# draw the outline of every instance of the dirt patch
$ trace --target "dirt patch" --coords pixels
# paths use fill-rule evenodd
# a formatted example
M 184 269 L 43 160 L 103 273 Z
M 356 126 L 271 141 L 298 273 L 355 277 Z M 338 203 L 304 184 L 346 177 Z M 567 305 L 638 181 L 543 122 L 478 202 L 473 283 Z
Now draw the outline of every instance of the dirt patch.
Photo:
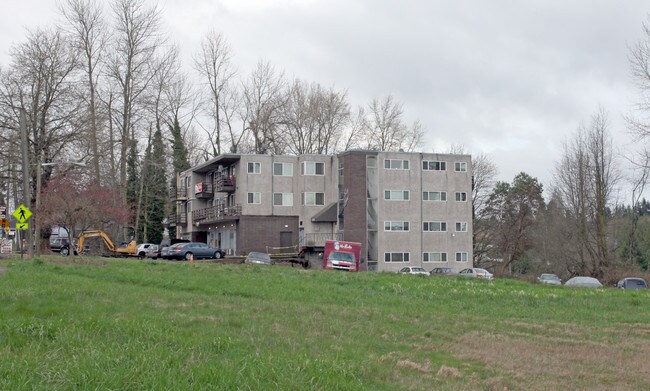
M 48 261 L 55 264 L 64 265 L 81 265 L 98 266 L 102 267 L 107 266 L 110 262 L 110 260 L 103 258 L 90 257 L 78 256 L 70 256 L 66 257 L 60 256 L 48 258 Z
M 4 273 L 4 272 L 8 269 L 2 266 L 0 266 L 0 274 Z
M 459 370 L 455 368 L 442 365 L 438 371 L 437 374 L 438 377 L 461 378 L 461 374 Z
M 650 343 L 644 328 L 635 333 L 626 327 L 614 334 L 612 340 L 617 342 L 607 342 L 590 339 L 586 340 L 566 339 L 555 336 L 496 334 L 475 332 L 464 335 L 448 348 L 461 358 L 479 361 L 489 368 L 499 368 L 497 372 L 509 374 L 502 379 L 530 390 L 541 389 L 650 389 L 650 361 L 642 359 L 650 355 Z
M 429 361 L 425 361 L 425 362 L 421 364 L 415 362 L 408 359 L 404 359 L 397 362 L 396 365 L 397 367 L 404 368 L 412 369 L 413 370 L 424 373 L 428 373 L 430 370 L 431 364 Z

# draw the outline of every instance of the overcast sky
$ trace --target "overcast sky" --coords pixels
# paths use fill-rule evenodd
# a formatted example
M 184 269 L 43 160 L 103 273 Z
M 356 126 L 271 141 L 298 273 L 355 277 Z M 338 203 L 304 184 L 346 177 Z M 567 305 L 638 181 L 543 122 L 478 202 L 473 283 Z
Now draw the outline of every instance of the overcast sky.
M 630 111 L 637 95 L 627 58 L 629 47 L 643 38 L 642 23 L 646 21 L 650 6 L 647 1 L 555 0 L 534 1 L 330 0 L 161 0 L 156 2 L 163 11 L 164 28 L 179 45 L 186 64 L 197 49 L 201 38 L 211 29 L 223 33 L 233 48 L 235 65 L 246 75 L 261 58 L 267 60 L 290 76 L 347 91 L 352 105 L 365 105 L 373 99 L 391 93 L 404 105 L 407 121 L 419 119 L 427 130 L 423 151 L 448 152 L 452 145 L 462 145 L 471 153 L 487 153 L 499 168 L 499 179 L 509 181 L 520 171 L 525 171 L 548 185 L 565 140 L 601 106 L 609 112 L 614 141 L 622 154 L 628 154 L 633 148 L 621 117 Z M 0 28 L 0 65 L 7 66 L 10 47 L 24 39 L 26 29 L 54 24 L 59 19 L 54 0 L 3 0 Z

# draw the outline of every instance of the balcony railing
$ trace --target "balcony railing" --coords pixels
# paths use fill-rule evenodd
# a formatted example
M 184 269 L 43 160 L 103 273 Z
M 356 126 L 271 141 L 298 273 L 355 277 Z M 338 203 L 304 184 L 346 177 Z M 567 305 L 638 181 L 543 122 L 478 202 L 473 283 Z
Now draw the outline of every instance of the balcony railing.
M 196 184 L 194 188 L 195 196 L 202 199 L 211 198 L 214 196 L 214 189 L 213 189 L 211 176 L 206 176 L 203 181 Z
M 169 196 L 170 200 L 182 200 L 187 199 L 187 189 L 185 186 L 179 187 L 173 186 L 169 188 Z
M 241 215 L 241 204 L 237 204 L 232 206 L 217 205 L 202 209 L 192 211 L 192 219 L 194 222 L 209 223 L 216 222 L 224 220 L 231 220 L 239 218 Z
M 167 217 L 170 225 L 172 227 L 180 225 L 186 225 L 187 223 L 187 215 L 183 213 L 179 214 L 174 214 Z
M 343 240 L 343 233 L 305 233 L 304 238 L 304 243 L 300 243 L 301 246 L 305 246 L 310 247 L 314 246 L 317 247 L 324 247 L 325 241 L 330 240 Z
M 234 192 L 236 188 L 236 180 L 234 175 L 229 175 L 217 174 L 215 181 L 215 192 Z

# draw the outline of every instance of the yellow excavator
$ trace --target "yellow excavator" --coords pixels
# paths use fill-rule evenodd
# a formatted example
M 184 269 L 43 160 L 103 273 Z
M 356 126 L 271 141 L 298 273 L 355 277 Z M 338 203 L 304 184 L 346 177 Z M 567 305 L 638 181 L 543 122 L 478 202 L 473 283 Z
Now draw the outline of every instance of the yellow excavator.
M 100 237 L 102 238 L 108 250 L 115 256 L 133 256 L 137 254 L 137 244 L 135 240 L 134 240 L 129 243 L 124 247 L 116 247 L 112 241 L 106 233 L 100 230 L 89 230 L 81 233 L 78 240 L 77 245 L 77 253 L 82 253 L 84 248 L 84 243 L 85 239 L 89 238 Z

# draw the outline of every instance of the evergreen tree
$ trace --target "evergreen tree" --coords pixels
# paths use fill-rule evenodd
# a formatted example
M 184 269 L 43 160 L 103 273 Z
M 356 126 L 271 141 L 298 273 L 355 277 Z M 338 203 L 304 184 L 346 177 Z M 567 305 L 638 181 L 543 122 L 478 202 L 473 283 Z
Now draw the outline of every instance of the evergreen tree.
M 129 142 L 129 151 L 127 161 L 127 178 L 126 199 L 127 205 L 132 212 L 131 223 L 134 227 L 138 202 L 140 187 L 140 180 L 138 170 L 137 141 L 133 139 Z
M 170 131 L 172 135 L 172 139 L 173 173 L 171 181 L 172 188 L 176 186 L 176 174 L 186 170 L 190 168 L 188 157 L 188 152 L 183 139 L 180 125 L 177 118 L 175 118 L 173 126 L 170 126 Z
M 153 136 L 152 151 L 147 162 L 147 175 L 145 187 L 147 191 L 147 201 L 145 211 L 145 219 L 144 224 L 148 242 L 159 243 L 163 237 L 163 226 L 162 222 L 165 216 L 165 207 L 167 199 L 167 194 L 164 145 L 161 131 L 158 127 Z
M 493 243 L 503 259 L 500 264 L 500 273 L 504 273 L 511 265 L 515 261 L 523 259 L 524 255 L 531 247 L 531 232 L 538 215 L 545 207 L 542 184 L 536 179 L 523 172 L 516 176 L 511 184 L 504 182 L 497 183 L 486 204 L 486 215 L 490 224 L 490 228 L 494 236 Z

